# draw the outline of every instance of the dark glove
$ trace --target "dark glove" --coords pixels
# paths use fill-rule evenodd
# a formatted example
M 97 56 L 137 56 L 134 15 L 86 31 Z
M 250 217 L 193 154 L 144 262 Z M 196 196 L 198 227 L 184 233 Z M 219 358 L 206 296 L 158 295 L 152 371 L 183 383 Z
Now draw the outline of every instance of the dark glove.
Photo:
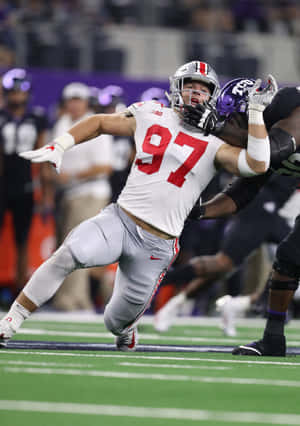
M 198 104 L 194 107 L 190 105 L 184 105 L 183 121 L 188 124 L 202 131 L 206 137 L 210 133 L 217 135 L 221 130 L 224 125 L 224 122 L 219 120 L 218 114 L 216 109 L 208 103 Z
M 205 207 L 202 203 L 201 197 L 200 197 L 195 204 L 189 214 L 187 218 L 187 219 L 194 220 L 198 220 L 202 218 L 205 214 Z

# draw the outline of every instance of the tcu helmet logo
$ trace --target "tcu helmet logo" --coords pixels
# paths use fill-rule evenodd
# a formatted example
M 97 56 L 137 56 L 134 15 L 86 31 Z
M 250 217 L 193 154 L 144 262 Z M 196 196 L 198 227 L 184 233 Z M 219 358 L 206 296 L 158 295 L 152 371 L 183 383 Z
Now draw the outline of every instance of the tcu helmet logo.
M 246 80 L 242 80 L 235 85 L 232 90 L 232 93 L 235 95 L 243 96 L 244 92 L 254 85 L 254 82 L 250 80 L 244 79 Z
M 294 153 L 286 160 L 282 161 L 282 166 L 285 166 L 276 170 L 276 173 L 282 175 L 287 175 L 291 176 L 300 177 L 300 153 Z

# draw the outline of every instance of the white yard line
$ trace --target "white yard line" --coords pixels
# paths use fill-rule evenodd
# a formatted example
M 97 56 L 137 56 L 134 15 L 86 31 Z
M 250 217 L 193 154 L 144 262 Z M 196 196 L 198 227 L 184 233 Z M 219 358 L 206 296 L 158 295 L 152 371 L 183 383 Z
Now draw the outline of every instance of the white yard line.
M 35 366 L 56 367 L 68 367 L 66 368 L 73 367 L 86 367 L 88 368 L 93 366 L 92 364 L 88 364 L 74 363 L 75 364 L 67 363 L 46 362 L 25 361 L 19 360 L 20 361 L 8 360 L 0 360 L 0 364 L 7 365 L 28 365 Z
M 15 373 L 47 375 L 61 375 L 74 376 L 97 377 L 116 378 L 120 379 L 149 380 L 170 381 L 187 382 L 216 383 L 246 385 L 253 385 L 257 386 L 261 385 L 265 386 L 290 387 L 300 388 L 300 381 L 286 380 L 257 379 L 245 378 L 215 377 L 200 377 L 180 375 L 156 374 L 131 373 L 127 372 L 102 371 L 98 370 L 63 369 L 45 368 L 30 368 L 8 367 L 3 367 L 2 370 L 8 373 Z
M 59 312 L 51 312 L 41 310 L 32 314 L 29 320 L 38 322 L 47 321 L 68 323 L 66 322 L 74 323 L 88 323 L 103 324 L 103 315 L 89 312 L 67 312 L 63 313 Z M 175 325 L 205 326 L 220 326 L 220 317 L 218 316 L 213 317 L 197 316 L 183 316 L 175 319 Z M 238 326 L 250 328 L 264 327 L 266 320 L 262 318 L 238 318 Z M 300 319 L 294 319 L 288 324 L 287 329 L 293 329 L 300 330 Z M 153 324 L 153 315 L 144 315 L 139 322 L 142 324 Z M 6 312 L 0 310 L 0 319 Z
M 0 400 L 0 410 L 10 411 L 41 412 L 51 413 L 74 414 L 104 416 L 119 416 L 124 417 L 147 418 L 176 419 L 196 421 L 213 421 L 217 422 L 242 423 L 274 424 L 281 425 L 300 425 L 300 415 L 294 414 L 283 414 L 251 412 L 241 412 L 219 411 L 199 410 L 168 408 L 142 407 L 111 405 L 82 404 L 76 403 L 43 402 L 10 400 Z
M 2 349 L 0 351 L 0 355 L 16 355 L 21 356 L 25 355 L 48 356 L 63 356 L 67 357 L 110 358 L 140 359 L 153 360 L 166 360 L 200 362 L 232 363 L 235 364 L 250 364 L 281 366 L 300 366 L 300 363 L 295 362 L 279 361 L 271 361 L 249 360 L 242 360 L 236 359 L 233 355 L 232 359 L 207 358 L 168 356 L 139 355 L 123 354 L 82 353 L 64 352 L 59 351 L 55 352 L 45 351 L 42 352 L 38 351 L 32 351 L 16 350 Z M 214 356 L 211 353 L 210 356 Z
M 30 315 L 30 320 L 39 322 L 44 321 L 84 323 L 103 323 L 103 314 L 99 314 L 88 312 L 53 312 L 40 310 Z M 220 317 L 218 316 L 213 317 L 197 316 L 184 316 L 175 318 L 176 324 L 189 325 L 199 325 L 214 326 L 220 324 Z M 265 325 L 265 319 L 259 318 L 239 318 L 239 324 L 251 327 Z M 141 324 L 153 324 L 153 315 L 144 315 L 141 319 Z M 295 327 L 299 329 L 300 320 L 294 319 L 289 326 L 290 327 L 293 323 Z M 0 311 L 0 317 L 6 313 L 5 311 Z
M 182 364 L 167 364 L 147 363 L 141 363 L 125 362 L 124 362 L 117 363 L 121 366 L 138 367 L 163 368 L 184 369 L 194 369 L 215 370 L 228 370 L 232 369 L 232 367 L 212 366 L 194 366 Z
M 111 333 L 104 332 L 84 331 L 51 330 L 34 328 L 21 328 L 18 332 L 18 336 L 23 334 L 27 336 L 29 335 L 36 336 L 59 336 L 72 337 L 99 338 L 97 339 L 109 338 L 114 339 Z M 242 338 L 230 339 L 227 337 L 223 338 L 217 337 L 194 337 L 170 336 L 166 336 L 159 334 L 148 334 L 139 333 L 140 340 L 154 340 L 168 342 L 178 341 L 179 342 L 198 343 L 202 342 L 207 343 L 213 343 L 236 344 L 240 342 Z M 289 340 L 289 345 L 298 346 L 300 345 L 300 340 L 294 341 Z
M 173 341 L 193 343 L 198 343 L 203 342 L 208 344 L 210 343 L 233 344 L 237 344 L 241 342 L 241 338 L 217 338 L 201 337 L 195 337 L 169 336 L 157 334 L 148 334 L 139 333 L 140 340 L 152 340 L 168 342 L 169 341 Z M 74 331 L 54 330 L 44 329 L 40 329 L 22 328 L 18 331 L 18 335 L 39 335 L 58 336 L 73 337 L 96 338 L 109 338 L 113 339 L 112 334 L 107 332 L 94 332 L 80 331 L 82 332 Z M 300 341 L 293 341 L 289 340 L 287 344 L 294 346 L 300 346 Z

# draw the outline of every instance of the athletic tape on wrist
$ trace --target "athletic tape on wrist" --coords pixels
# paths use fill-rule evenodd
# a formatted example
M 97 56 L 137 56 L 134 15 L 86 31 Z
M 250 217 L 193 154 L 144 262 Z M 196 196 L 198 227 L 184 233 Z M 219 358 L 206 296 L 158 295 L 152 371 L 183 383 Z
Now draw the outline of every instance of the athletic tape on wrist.
M 67 132 L 63 134 L 54 139 L 54 143 L 59 145 L 64 151 L 70 148 L 75 145 L 75 141 L 73 136 L 69 133 Z
M 249 105 L 249 117 L 248 121 L 249 125 L 264 125 L 263 112 L 264 108 L 263 106 L 263 109 L 258 109 L 257 106 L 262 106 L 260 105 L 255 105 L 251 104 L 253 105 Z

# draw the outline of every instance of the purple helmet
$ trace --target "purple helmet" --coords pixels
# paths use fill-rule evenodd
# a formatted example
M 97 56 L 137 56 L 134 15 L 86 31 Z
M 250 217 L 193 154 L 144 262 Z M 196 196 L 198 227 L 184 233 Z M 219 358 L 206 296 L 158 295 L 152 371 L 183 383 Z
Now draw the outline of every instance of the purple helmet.
M 249 91 L 253 86 L 256 81 L 252 79 L 240 78 L 236 78 L 226 83 L 224 87 L 222 88 L 217 100 L 216 107 L 218 112 L 220 116 L 227 117 L 234 112 L 242 113 L 246 113 L 248 108 L 248 95 Z
M 120 103 L 125 103 L 124 100 L 124 91 L 122 87 L 115 85 L 109 85 L 99 91 L 98 100 L 100 105 L 104 107 L 107 107 L 112 105 L 116 105 Z
M 169 104 L 169 102 L 165 94 L 165 90 L 161 88 L 157 87 L 151 87 L 149 88 L 143 92 L 140 98 L 141 101 L 157 100 L 157 101 L 166 106 L 170 105 Z
M 19 68 L 13 68 L 6 72 L 2 77 L 2 86 L 4 93 L 6 93 L 12 91 L 16 91 L 29 92 L 31 89 L 31 82 L 29 78 L 25 69 Z

